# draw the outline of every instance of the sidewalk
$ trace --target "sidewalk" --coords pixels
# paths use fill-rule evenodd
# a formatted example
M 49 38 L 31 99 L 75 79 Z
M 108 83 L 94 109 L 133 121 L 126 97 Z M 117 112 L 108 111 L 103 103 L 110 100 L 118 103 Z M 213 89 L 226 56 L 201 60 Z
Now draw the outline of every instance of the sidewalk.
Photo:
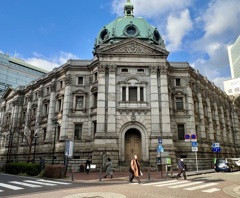
M 105 172 L 99 173 L 101 172 L 91 172 L 88 174 L 87 174 L 83 172 L 74 172 L 72 173 L 67 173 L 67 177 L 66 180 L 70 180 L 82 182 L 95 182 L 105 180 L 104 176 L 105 174 Z M 175 178 L 177 174 L 177 172 L 173 172 L 172 176 L 171 173 L 169 171 L 167 176 L 165 171 L 160 172 L 162 171 L 155 172 L 157 171 L 152 171 L 150 172 L 143 172 L 143 176 L 141 176 L 141 180 L 153 180 L 162 179 Z M 107 178 L 115 181 L 121 180 L 125 180 L 128 181 L 129 177 L 129 172 L 122 172 L 116 171 L 118 172 L 113 172 L 113 178 L 111 179 L 109 175 Z M 190 171 L 186 171 L 187 177 L 195 175 L 199 175 L 203 174 L 212 173 L 216 171 L 213 169 L 206 169 L 208 170 Z

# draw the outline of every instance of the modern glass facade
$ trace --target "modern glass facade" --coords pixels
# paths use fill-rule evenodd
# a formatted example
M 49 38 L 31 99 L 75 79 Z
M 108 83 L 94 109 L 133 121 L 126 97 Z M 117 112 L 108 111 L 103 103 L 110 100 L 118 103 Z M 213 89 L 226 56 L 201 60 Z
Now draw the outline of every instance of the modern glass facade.
M 228 53 L 230 65 L 231 73 L 232 78 L 240 78 L 240 54 L 239 56 L 240 48 L 240 34 L 234 44 L 228 47 Z
M 8 87 L 12 87 L 14 88 L 16 87 L 25 85 L 47 73 L 48 72 L 44 70 L 31 65 L 27 63 L 22 60 L 15 58 L 13 58 L 5 54 L 0 53 L 0 97 Z

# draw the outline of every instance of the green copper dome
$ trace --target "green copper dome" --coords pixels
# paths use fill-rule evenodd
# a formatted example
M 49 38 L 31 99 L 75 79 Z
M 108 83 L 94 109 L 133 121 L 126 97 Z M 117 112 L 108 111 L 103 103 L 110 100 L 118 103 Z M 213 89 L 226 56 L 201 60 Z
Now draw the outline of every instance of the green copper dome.
M 101 29 L 97 36 L 95 43 L 94 50 L 95 50 L 102 45 L 111 44 L 113 44 L 128 38 L 133 38 L 133 37 L 138 39 L 143 40 L 151 44 L 157 45 L 165 49 L 164 41 L 163 40 L 160 34 L 157 29 L 148 23 L 147 23 L 145 19 L 141 17 L 135 18 L 133 14 L 133 6 L 130 2 L 130 0 L 127 0 L 127 2 L 124 7 L 124 16 L 116 19 L 105 26 Z

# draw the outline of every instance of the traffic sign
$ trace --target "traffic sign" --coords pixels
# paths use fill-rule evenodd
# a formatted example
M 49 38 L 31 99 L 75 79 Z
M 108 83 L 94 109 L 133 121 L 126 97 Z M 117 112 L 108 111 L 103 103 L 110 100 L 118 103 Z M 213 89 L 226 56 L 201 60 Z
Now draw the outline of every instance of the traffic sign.
M 192 147 L 192 151 L 198 151 L 198 147 Z
M 164 149 L 162 145 L 158 145 L 157 150 L 157 152 L 164 152 Z
M 195 134 L 191 134 L 191 140 L 192 142 L 196 142 L 197 140 L 197 135 Z
M 220 147 L 220 143 L 213 143 L 212 146 L 213 148 Z
M 220 152 L 221 148 L 220 150 L 220 147 L 213 147 L 212 150 L 214 152 Z
M 185 138 L 185 142 L 190 142 L 190 135 L 189 134 L 185 134 L 184 137 Z
M 162 140 L 159 136 L 158 141 L 159 142 L 157 143 L 162 144 Z
M 197 142 L 192 142 L 192 147 L 198 147 L 198 146 Z

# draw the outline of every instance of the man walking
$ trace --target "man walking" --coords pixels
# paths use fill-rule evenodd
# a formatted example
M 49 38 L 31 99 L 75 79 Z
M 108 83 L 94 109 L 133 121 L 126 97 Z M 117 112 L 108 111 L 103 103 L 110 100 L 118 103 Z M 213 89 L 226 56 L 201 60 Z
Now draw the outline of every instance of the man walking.
M 137 159 L 137 155 L 134 155 L 134 159 L 131 160 L 131 164 L 130 164 L 132 175 L 130 179 L 130 182 L 133 182 L 134 177 L 137 179 L 139 184 L 141 183 L 140 178 L 139 180 L 139 176 L 141 176 L 140 164 L 139 163 Z
M 186 166 L 183 161 L 183 159 L 180 159 L 178 162 L 178 174 L 176 178 L 178 181 L 178 179 L 181 175 L 183 172 L 184 180 L 186 180 L 187 179 L 185 171 L 186 171 Z

